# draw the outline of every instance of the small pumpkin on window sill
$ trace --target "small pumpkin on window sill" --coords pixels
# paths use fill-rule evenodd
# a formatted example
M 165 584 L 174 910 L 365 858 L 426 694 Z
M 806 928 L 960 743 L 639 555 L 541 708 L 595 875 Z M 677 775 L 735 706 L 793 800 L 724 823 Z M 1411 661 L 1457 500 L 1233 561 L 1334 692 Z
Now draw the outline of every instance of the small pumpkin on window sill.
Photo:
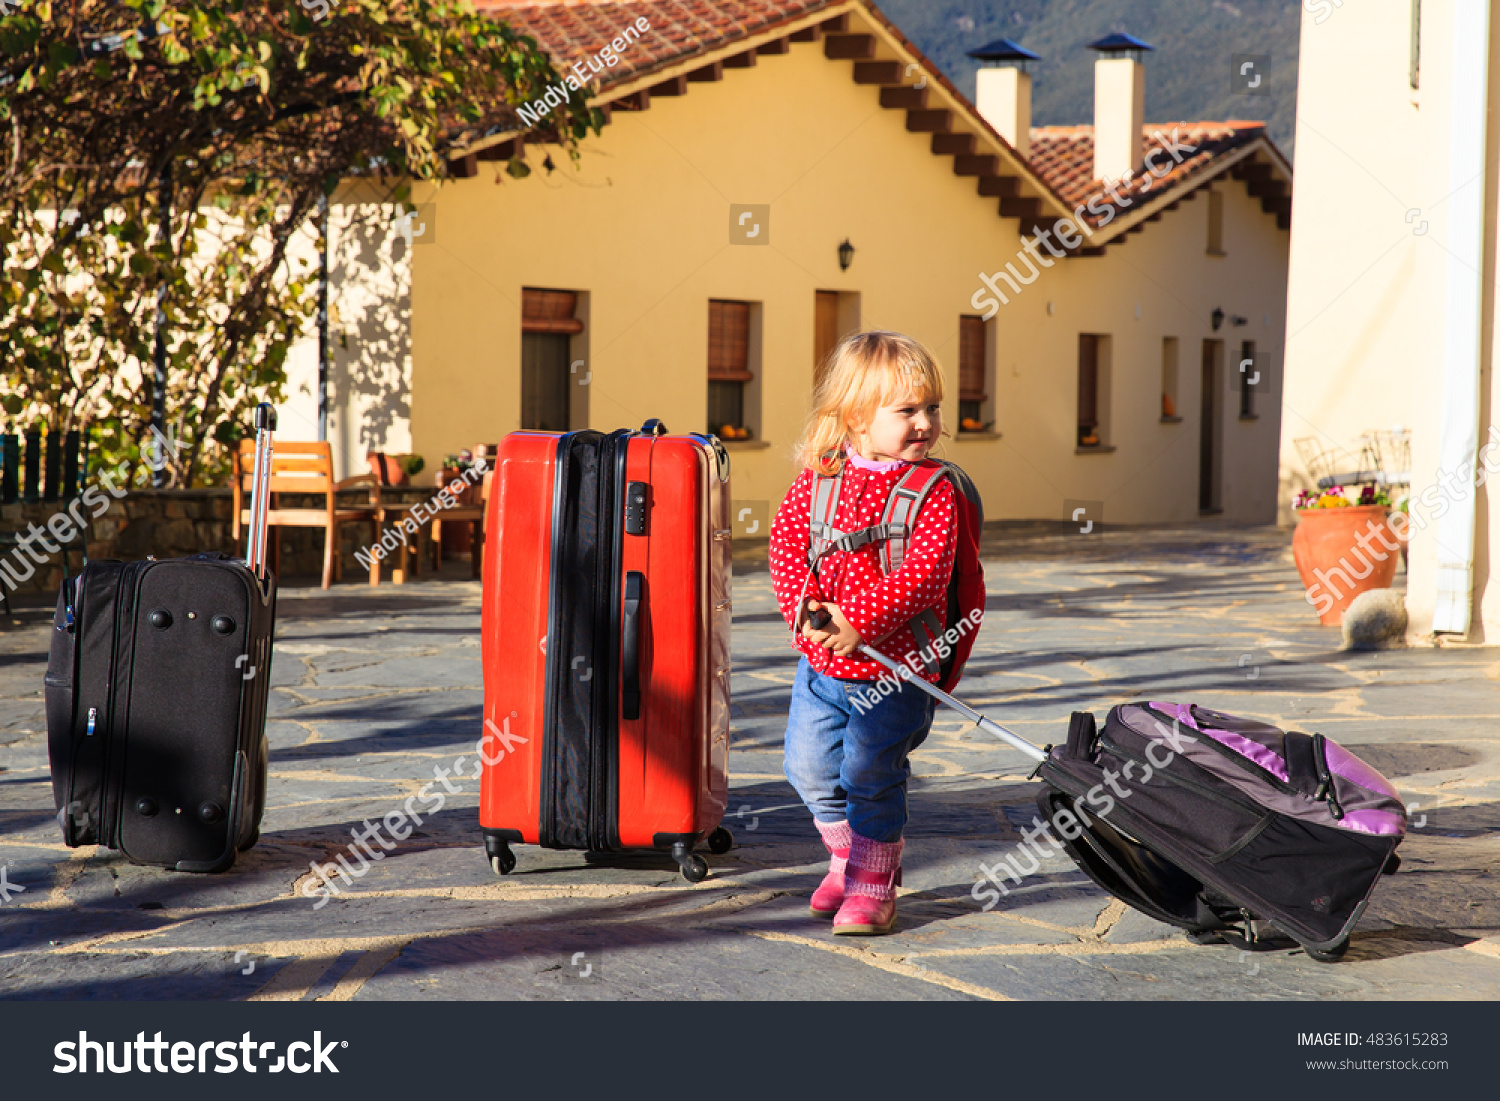
M 976 419 L 964 417 L 960 421 L 960 431 L 969 432 L 988 432 L 994 422 L 982 422 Z
M 747 427 L 742 427 L 726 424 L 720 426 L 718 434 L 721 439 L 728 440 L 747 440 L 751 438 L 751 430 Z

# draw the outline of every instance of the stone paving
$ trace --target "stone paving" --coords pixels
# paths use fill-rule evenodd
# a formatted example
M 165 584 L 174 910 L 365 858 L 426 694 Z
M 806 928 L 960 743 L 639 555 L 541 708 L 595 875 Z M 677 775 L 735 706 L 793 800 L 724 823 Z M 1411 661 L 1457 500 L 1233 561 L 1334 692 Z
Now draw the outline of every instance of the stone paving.
M 480 718 L 479 589 L 456 563 L 444 579 L 375 590 L 356 584 L 282 591 L 269 729 L 272 777 L 262 840 L 228 875 L 192 876 L 133 866 L 106 850 L 64 848 L 54 823 L 40 694 L 49 627 L 43 610 L 24 611 L 0 633 L 0 862 L 13 892 L 0 906 L 0 997 L 34 999 L 396 1000 L 401 999 L 1500 999 L 1500 650 L 1456 647 L 1339 654 L 1337 630 L 1319 628 L 1297 585 L 1286 532 L 1205 527 L 1171 531 L 1038 534 L 994 540 L 987 547 L 988 617 L 961 693 L 1000 721 L 1041 744 L 1064 737 L 1068 712 L 1144 697 L 1187 700 L 1330 734 L 1387 773 L 1416 808 L 1400 874 L 1383 881 L 1343 963 L 1325 966 L 1294 950 L 1253 953 L 1192 945 L 1171 929 L 1120 907 L 1059 856 L 987 914 L 971 896 L 980 863 L 1008 853 L 1035 811 L 1027 761 L 956 715 L 940 711 L 932 736 L 916 756 L 899 932 L 887 938 L 837 938 L 805 912 L 823 857 L 814 829 L 780 772 L 780 747 L 795 661 L 756 554 L 736 555 L 730 826 L 739 843 L 695 886 L 660 855 L 608 857 L 520 848 L 517 873 L 496 879 L 479 846 L 475 781 L 321 910 L 300 892 L 311 862 L 330 860 L 364 819 L 380 818 L 474 745 Z

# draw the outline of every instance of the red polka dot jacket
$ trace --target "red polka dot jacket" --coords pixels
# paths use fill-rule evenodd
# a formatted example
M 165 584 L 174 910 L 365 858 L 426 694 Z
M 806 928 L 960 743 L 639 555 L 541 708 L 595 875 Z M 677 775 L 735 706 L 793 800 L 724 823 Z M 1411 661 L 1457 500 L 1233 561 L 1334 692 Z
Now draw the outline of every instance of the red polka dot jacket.
M 835 603 L 865 643 L 899 663 L 920 650 L 908 621 L 926 609 L 933 609 L 946 630 L 946 592 L 955 559 L 957 523 L 951 482 L 944 478 L 929 494 L 920 511 L 900 568 L 887 577 L 881 570 L 878 544 L 868 544 L 851 552 L 832 550 L 819 561 L 817 575 L 808 581 L 807 598 Z M 774 593 L 783 616 L 790 627 L 796 620 L 798 598 L 808 577 L 809 532 L 813 471 L 804 469 L 787 493 L 772 525 L 769 554 Z M 888 495 L 910 464 L 903 462 L 872 462 L 852 453 L 846 467 L 833 526 L 846 533 L 879 524 Z M 840 679 L 875 680 L 886 673 L 880 665 L 855 653 L 845 658 L 797 633 L 793 641 L 817 672 Z M 935 684 L 936 674 L 925 677 Z

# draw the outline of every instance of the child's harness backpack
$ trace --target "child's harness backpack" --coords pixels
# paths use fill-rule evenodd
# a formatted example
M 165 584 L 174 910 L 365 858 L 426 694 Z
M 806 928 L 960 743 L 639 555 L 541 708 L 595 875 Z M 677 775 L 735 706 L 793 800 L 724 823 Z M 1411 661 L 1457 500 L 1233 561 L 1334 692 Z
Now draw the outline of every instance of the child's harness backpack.
M 923 612 L 909 623 L 920 649 L 917 656 L 928 674 L 939 673 L 938 687 L 949 692 L 958 683 L 984 613 L 985 588 L 979 557 L 979 541 L 983 520 L 982 502 L 974 483 L 958 465 L 934 459 L 910 466 L 889 493 L 879 525 L 847 533 L 834 527 L 843 474 L 813 477 L 808 564 L 812 578 L 822 557 L 833 550 L 852 551 L 871 543 L 878 543 L 882 570 L 887 576 L 900 568 L 922 504 L 944 476 L 953 483 L 958 527 L 954 564 L 946 595 L 947 635 L 932 608 Z

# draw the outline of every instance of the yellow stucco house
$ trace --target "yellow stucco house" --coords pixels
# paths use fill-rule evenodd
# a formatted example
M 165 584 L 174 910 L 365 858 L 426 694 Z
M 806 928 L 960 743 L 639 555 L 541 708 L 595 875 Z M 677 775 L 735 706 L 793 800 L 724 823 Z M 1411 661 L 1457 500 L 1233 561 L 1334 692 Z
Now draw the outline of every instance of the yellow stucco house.
M 857 327 L 899 329 L 928 343 L 948 372 L 943 455 L 965 466 L 983 494 L 989 519 L 1090 519 L 1107 523 L 1179 522 L 1211 513 L 1239 523 L 1275 518 L 1291 169 L 1255 121 L 1148 123 L 1142 113 L 1149 46 L 1118 34 L 1095 43 L 1097 94 L 1093 125 L 1032 128 L 1024 52 L 991 43 L 972 104 L 869 3 L 858 0 L 748 0 L 738 22 L 709 4 L 481 1 L 478 7 L 534 35 L 563 70 L 586 74 L 611 121 L 573 163 L 528 127 L 542 105 L 529 105 L 512 130 L 478 137 L 452 152 L 452 179 L 414 194 L 418 215 L 396 227 L 365 184 L 349 183 L 333 211 L 335 331 L 330 430 L 343 471 L 362 469 L 366 450 L 423 453 L 430 472 L 442 456 L 521 428 L 637 427 L 654 416 L 674 431 L 719 431 L 733 452 L 734 497 L 764 517 L 796 475 L 791 453 L 804 421 L 817 362 L 841 334 Z M 309 434 L 316 421 L 316 343 L 299 348 L 284 432 Z M 533 170 L 522 180 L 504 171 L 515 156 Z
M 1322 5 L 1303 13 L 1297 139 L 1299 178 L 1291 254 L 1283 443 L 1283 505 L 1309 481 L 1306 440 L 1341 450 L 1360 463 L 1356 436 L 1402 427 L 1409 437 L 1410 536 L 1407 602 L 1411 635 L 1443 634 L 1476 641 L 1500 641 L 1500 588 L 1492 584 L 1500 551 L 1500 516 L 1489 488 L 1500 469 L 1500 421 L 1493 383 L 1497 206 L 1500 148 L 1500 15 L 1488 0 L 1417 4 L 1404 0 L 1372 0 L 1364 4 Z

